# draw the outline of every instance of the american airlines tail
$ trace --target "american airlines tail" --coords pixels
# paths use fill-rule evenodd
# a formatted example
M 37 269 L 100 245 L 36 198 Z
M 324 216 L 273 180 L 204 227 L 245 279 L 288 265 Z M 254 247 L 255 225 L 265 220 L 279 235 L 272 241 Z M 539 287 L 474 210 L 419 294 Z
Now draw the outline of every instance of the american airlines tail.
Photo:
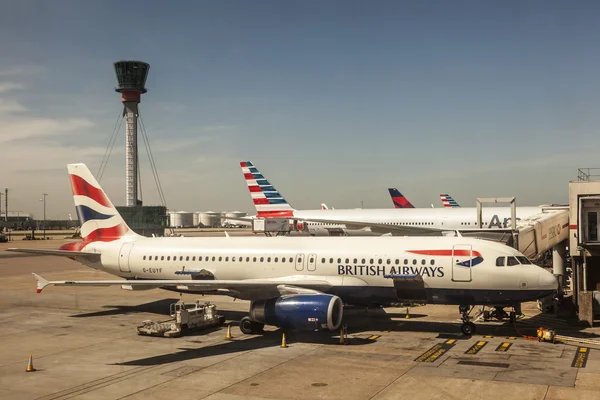
M 254 204 L 257 212 L 257 217 L 292 217 L 294 209 L 274 187 L 264 177 L 250 161 L 241 161 L 240 165 Z
M 446 194 L 440 194 L 440 197 L 444 207 L 453 208 L 460 207 L 459 205 L 450 195 Z
M 395 208 L 414 208 L 414 207 L 407 198 L 400 193 L 396 188 L 389 188 L 388 190 L 391 196 Z
M 82 242 L 70 243 L 60 248 L 64 250 L 79 251 L 89 243 L 97 241 L 110 242 L 126 237 L 136 237 L 138 235 L 130 229 L 107 196 L 85 164 L 68 164 L 68 171 L 71 184 L 74 201 L 81 229 Z

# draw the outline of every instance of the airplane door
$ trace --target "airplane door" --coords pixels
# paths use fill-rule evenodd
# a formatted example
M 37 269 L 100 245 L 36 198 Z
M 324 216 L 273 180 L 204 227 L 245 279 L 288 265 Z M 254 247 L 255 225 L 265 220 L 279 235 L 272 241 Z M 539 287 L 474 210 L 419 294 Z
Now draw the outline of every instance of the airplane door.
M 472 280 L 471 274 L 472 260 L 472 250 L 470 245 L 454 245 L 452 255 L 452 280 L 460 282 L 468 282 Z
M 303 254 L 297 254 L 295 260 L 295 268 L 297 271 L 301 271 L 304 270 L 304 260 L 305 258 Z
M 134 243 L 130 242 L 128 243 L 124 243 L 121 248 L 120 250 L 119 259 L 119 265 L 120 271 L 125 272 L 131 272 L 129 264 L 129 257 L 132 249 L 134 245 Z
M 316 265 L 317 259 L 316 254 L 311 254 L 308 257 L 307 271 L 315 271 L 316 269 Z

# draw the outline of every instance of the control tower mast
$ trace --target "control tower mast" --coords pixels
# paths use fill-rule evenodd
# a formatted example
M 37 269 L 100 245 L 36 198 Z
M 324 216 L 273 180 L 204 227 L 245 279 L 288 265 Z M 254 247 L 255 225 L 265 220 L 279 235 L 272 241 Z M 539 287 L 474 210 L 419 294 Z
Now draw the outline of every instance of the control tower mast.
M 126 117 L 126 207 L 133 207 L 138 205 L 138 150 L 137 146 L 138 106 L 141 100 L 141 94 L 147 92 L 145 85 L 150 65 L 140 61 L 119 61 L 114 63 L 114 68 L 118 83 L 115 91 L 121 93 L 124 106 L 124 114 Z

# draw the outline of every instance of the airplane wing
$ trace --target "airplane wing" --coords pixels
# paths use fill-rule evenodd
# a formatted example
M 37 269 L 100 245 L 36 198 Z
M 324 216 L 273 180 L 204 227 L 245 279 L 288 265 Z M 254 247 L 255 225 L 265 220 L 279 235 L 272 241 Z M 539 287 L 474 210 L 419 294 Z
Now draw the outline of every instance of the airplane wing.
M 369 222 L 362 222 L 333 219 L 303 218 L 301 219 L 305 221 L 329 224 L 345 225 L 347 229 L 369 229 L 371 232 L 385 234 L 390 233 L 396 236 L 440 236 L 444 235 L 444 232 L 455 231 L 454 229 L 444 229 L 429 227 L 399 225 L 385 224 Z M 323 227 L 327 229 L 327 225 Z
M 8 248 L 7 251 L 12 252 L 17 252 L 30 254 L 41 255 L 61 256 L 73 258 L 76 257 L 82 257 L 87 259 L 91 261 L 99 261 L 101 255 L 98 253 L 77 251 L 59 250 L 43 249 L 21 248 Z
M 253 300 L 269 298 L 292 294 L 318 294 L 323 293 L 334 286 L 342 286 L 342 276 L 313 276 L 299 275 L 266 279 L 226 280 L 163 280 L 107 280 L 85 281 L 49 281 L 34 273 L 32 274 L 37 281 L 37 292 L 41 293 L 44 288 L 51 285 L 56 286 L 80 286 L 84 287 L 95 286 L 120 286 L 126 288 L 136 289 L 169 288 L 181 290 L 214 290 L 245 300 Z M 345 277 L 346 280 L 353 278 L 352 286 L 369 286 L 366 282 L 359 278 L 353 277 Z

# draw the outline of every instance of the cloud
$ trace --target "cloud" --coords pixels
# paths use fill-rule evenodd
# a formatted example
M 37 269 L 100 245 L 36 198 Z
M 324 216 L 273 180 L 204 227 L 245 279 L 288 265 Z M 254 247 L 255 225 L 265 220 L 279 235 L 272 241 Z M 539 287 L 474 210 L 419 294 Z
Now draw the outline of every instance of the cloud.
M 0 76 L 23 75 L 29 75 L 43 73 L 46 69 L 40 66 L 30 65 L 24 65 L 22 66 L 16 66 L 6 67 L 0 68 Z
M 221 132 L 226 131 L 233 130 L 237 128 L 237 125 L 213 125 L 211 126 L 207 126 L 202 128 L 203 133 L 204 132 Z
M 8 120 L 0 121 L 0 143 L 4 143 L 14 141 L 33 138 L 44 138 L 72 134 L 93 127 L 94 123 L 90 120 L 85 118 L 21 118 L 15 119 L 14 117 Z M 0 100 L 0 110 L 2 102 Z
M 25 85 L 19 83 L 13 82 L 0 82 L 0 93 L 6 93 L 10 91 L 17 90 L 21 90 L 25 88 Z
M 27 108 L 18 102 L 14 100 L 0 98 L 0 114 L 9 114 L 22 112 L 27 111 Z
M 168 152 L 178 150 L 184 148 L 189 148 L 203 141 L 208 139 L 204 137 L 195 137 L 197 138 L 183 139 L 160 139 L 150 143 L 152 152 Z M 143 143 L 138 138 L 138 147 L 142 150 Z

